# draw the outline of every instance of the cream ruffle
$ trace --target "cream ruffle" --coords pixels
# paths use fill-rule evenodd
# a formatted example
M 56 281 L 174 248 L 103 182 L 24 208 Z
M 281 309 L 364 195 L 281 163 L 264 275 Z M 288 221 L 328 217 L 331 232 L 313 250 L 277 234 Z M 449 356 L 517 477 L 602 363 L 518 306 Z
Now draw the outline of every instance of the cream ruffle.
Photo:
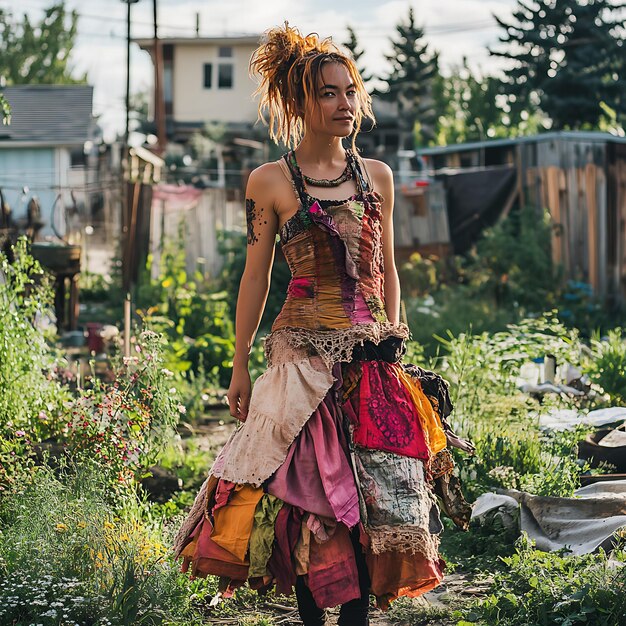
M 377 344 L 390 337 L 409 338 L 409 329 L 403 322 L 396 325 L 389 322 L 376 322 L 374 323 L 359 324 L 343 329 L 324 330 L 286 327 L 272 332 L 265 340 L 265 353 L 268 364 L 272 365 L 276 360 L 277 353 L 281 353 L 286 345 L 294 349 L 308 349 L 319 355 L 329 369 L 336 363 L 351 360 L 354 347 L 366 341 L 371 341 Z
M 376 528 L 366 527 L 365 531 L 369 537 L 371 553 L 378 554 L 390 551 L 414 554 L 420 554 L 432 561 L 438 561 L 439 537 L 422 528 L 402 526 L 381 526 Z
M 231 436 L 213 465 L 211 473 L 225 480 L 259 486 L 277 470 L 286 458 L 288 449 L 309 418 L 324 398 L 335 382 L 332 372 L 318 356 L 294 362 L 286 362 L 269 367 L 255 382 L 251 396 L 247 419 Z

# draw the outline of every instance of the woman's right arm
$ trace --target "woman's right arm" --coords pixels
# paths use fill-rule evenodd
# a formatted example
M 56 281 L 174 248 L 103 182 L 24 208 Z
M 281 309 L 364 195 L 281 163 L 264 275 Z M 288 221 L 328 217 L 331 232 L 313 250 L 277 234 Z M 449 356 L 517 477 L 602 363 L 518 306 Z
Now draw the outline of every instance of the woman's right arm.
M 241 279 L 236 310 L 235 351 L 232 376 L 227 396 L 231 415 L 242 421 L 246 420 L 251 392 L 251 383 L 248 368 L 249 355 L 263 312 L 269 290 L 271 270 L 274 257 L 276 235 L 278 228 L 278 218 L 274 210 L 270 168 L 277 167 L 273 164 L 267 164 L 256 169 L 250 174 L 246 191 L 247 250 L 245 268 Z

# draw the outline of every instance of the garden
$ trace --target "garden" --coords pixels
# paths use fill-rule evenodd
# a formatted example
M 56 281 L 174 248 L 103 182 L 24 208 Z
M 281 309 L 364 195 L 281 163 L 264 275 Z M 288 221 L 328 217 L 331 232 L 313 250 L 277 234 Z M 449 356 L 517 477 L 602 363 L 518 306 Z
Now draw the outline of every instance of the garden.
M 175 532 L 222 444 L 234 427 L 223 400 L 234 348 L 234 306 L 245 250 L 239 234 L 223 234 L 221 248 L 226 262 L 218 279 L 186 271 L 183 246 L 172 241 L 155 280 L 144 280 L 135 294 L 130 354 L 125 356 L 119 334 L 112 331 L 101 355 L 80 353 L 66 345 L 51 322 L 52 298 L 50 280 L 20 240 L 12 262 L 1 256 L 0 285 L 0 625 L 95 626 L 225 624 L 255 626 L 299 623 L 293 598 L 239 590 L 229 602 L 216 601 L 217 579 L 193 579 L 182 573 L 169 548 Z M 525 209 L 487 231 L 466 258 L 440 259 L 415 255 L 400 266 L 405 315 L 412 332 L 407 358 L 446 377 L 455 409 L 450 419 L 459 435 L 470 438 L 477 448 L 472 456 L 455 451 L 456 470 L 468 502 L 495 490 L 515 490 L 540 497 L 571 497 L 583 479 L 615 472 L 615 467 L 578 458 L 578 443 L 594 430 L 582 420 L 569 430 L 541 428 L 542 416 L 567 409 L 583 416 L 594 410 L 625 405 L 626 395 L 626 336 L 620 311 L 606 311 L 584 283 L 564 281 L 549 254 L 550 225 Z M 626 623 L 626 555 L 624 537 L 617 533 L 610 546 L 585 554 L 539 550 L 514 520 L 497 512 L 460 530 L 446 518 L 441 550 L 447 565 L 447 582 L 424 598 L 399 599 L 387 613 L 373 612 L 373 624 L 384 625 L 615 625 Z M 123 296 L 117 276 L 83 276 L 81 323 L 99 321 L 121 329 Z M 519 381 L 541 368 L 549 355 L 560 372 L 575 368 L 580 392 L 530 393 Z M 270 296 L 258 336 L 262 337 L 280 306 L 288 275 L 285 264 L 275 264 Z M 253 380 L 263 371 L 262 343 L 258 340 L 250 362 Z

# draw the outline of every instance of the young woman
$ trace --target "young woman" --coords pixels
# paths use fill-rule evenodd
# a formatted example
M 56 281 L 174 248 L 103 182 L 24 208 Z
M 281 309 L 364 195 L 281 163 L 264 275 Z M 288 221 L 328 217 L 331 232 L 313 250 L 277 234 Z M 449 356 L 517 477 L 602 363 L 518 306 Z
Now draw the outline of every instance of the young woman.
M 194 575 L 219 575 L 224 596 L 245 582 L 262 591 L 275 585 L 280 593 L 295 592 L 304 625 L 324 625 L 326 607 L 341 605 L 339 625 L 367 625 L 370 592 L 383 609 L 399 595 L 417 596 L 441 583 L 444 564 L 438 554 L 438 536 L 442 528 L 434 494 L 438 490 L 446 507 L 461 526 L 467 523 L 468 510 L 457 490 L 450 489 L 452 462 L 447 448 L 446 417 L 451 409 L 446 385 L 439 376 L 401 361 L 408 329 L 399 318 L 400 290 L 394 259 L 392 210 L 394 195 L 392 172 L 385 163 L 358 157 L 353 143 L 364 116 L 372 118 L 371 102 L 353 60 L 328 40 L 305 36 L 287 25 L 270 31 L 252 58 L 251 68 L 260 75 L 260 112 L 268 112 L 271 137 L 294 148 L 278 161 L 262 165 L 250 175 L 246 195 L 247 259 L 237 302 L 235 358 L 228 398 L 231 414 L 242 422 L 220 453 L 174 546 Z M 268 368 L 251 389 L 248 357 L 267 297 L 277 234 L 292 275 L 284 304 L 265 343 Z

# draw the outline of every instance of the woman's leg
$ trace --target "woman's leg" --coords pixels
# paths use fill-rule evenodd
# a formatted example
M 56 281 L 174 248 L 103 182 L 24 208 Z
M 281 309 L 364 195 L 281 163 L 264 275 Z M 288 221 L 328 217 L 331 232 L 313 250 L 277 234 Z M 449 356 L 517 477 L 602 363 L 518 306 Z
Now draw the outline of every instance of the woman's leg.
M 303 576 L 298 576 L 296 580 L 295 590 L 298 608 L 299 613 L 304 626 L 325 626 L 326 622 L 326 611 L 317 607 L 311 592 L 309 588 L 306 584 Z
M 359 579 L 359 585 L 361 592 L 361 598 L 349 601 L 341 606 L 339 618 L 338 622 L 338 626 L 368 626 L 369 597 L 370 579 L 367 568 L 366 561 L 359 539 L 359 533 L 358 526 L 351 531 L 351 538 L 354 549 Z

